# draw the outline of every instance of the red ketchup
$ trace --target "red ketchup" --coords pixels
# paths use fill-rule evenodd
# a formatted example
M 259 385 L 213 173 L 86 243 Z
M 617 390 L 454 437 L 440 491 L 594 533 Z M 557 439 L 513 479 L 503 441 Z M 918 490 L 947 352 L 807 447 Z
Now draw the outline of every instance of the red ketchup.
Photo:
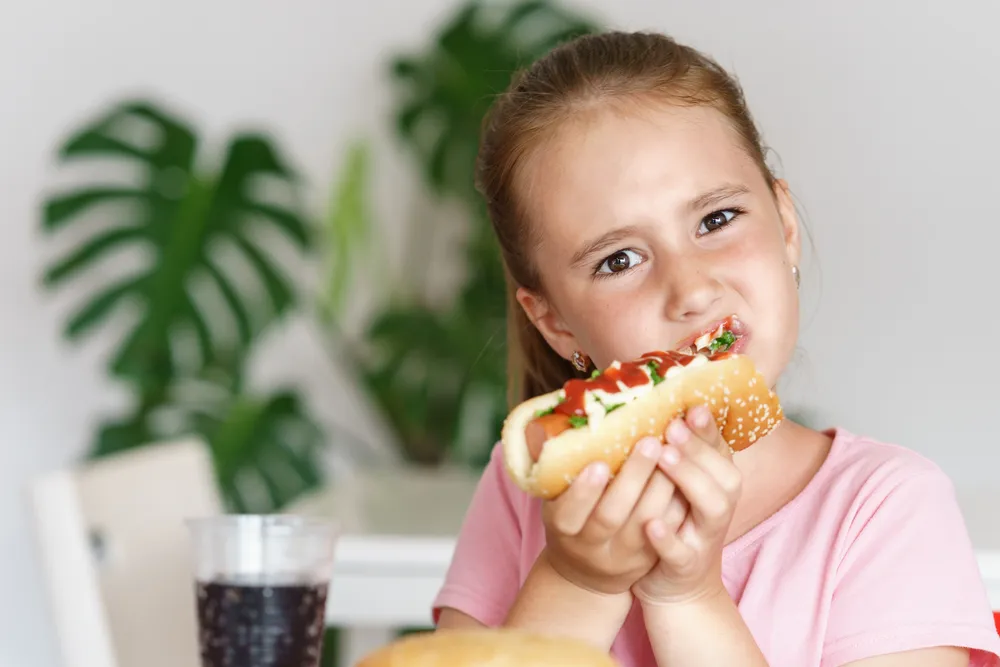
M 662 379 L 670 368 L 677 366 L 686 366 L 699 356 L 677 352 L 652 351 L 645 354 L 636 360 L 607 368 L 599 376 L 586 379 L 570 379 L 564 385 L 565 399 L 553 408 L 551 413 L 535 417 L 526 428 L 525 436 L 531 460 L 537 462 L 546 441 L 572 428 L 571 417 L 586 417 L 585 398 L 587 391 L 599 390 L 612 395 L 622 391 L 622 385 L 629 389 L 653 382 L 649 362 L 655 362 L 657 376 Z M 732 355 L 726 352 L 703 354 L 713 361 L 724 359 Z

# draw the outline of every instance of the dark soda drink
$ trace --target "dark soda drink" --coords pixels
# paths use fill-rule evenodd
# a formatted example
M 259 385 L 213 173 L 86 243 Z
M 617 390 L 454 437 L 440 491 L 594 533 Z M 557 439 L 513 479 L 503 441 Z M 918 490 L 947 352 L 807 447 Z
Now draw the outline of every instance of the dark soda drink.
M 197 604 L 200 652 L 203 667 L 318 667 L 322 648 L 328 584 L 292 582 L 268 583 L 222 579 L 197 583 Z

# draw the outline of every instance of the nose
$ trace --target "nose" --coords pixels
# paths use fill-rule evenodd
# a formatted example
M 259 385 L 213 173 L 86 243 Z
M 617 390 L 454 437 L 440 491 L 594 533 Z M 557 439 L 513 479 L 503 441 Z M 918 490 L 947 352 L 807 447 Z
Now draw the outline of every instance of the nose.
M 710 264 L 693 255 L 675 256 L 670 261 L 663 263 L 663 285 L 662 292 L 665 296 L 665 312 L 668 319 L 680 322 L 699 319 L 711 311 L 723 295 L 722 285 L 717 279 Z

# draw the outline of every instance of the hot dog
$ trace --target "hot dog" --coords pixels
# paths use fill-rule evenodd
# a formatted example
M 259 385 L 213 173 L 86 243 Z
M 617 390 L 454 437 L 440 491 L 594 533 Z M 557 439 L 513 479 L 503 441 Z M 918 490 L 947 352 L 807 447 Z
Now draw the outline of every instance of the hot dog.
M 587 379 L 570 379 L 561 389 L 525 401 L 512 410 L 505 421 L 501 437 L 505 467 L 515 483 L 526 492 L 540 498 L 554 498 L 563 492 L 583 469 L 592 462 L 605 461 L 614 475 L 628 457 L 634 443 L 648 434 L 661 438 L 671 420 L 697 405 L 708 405 L 724 438 L 733 452 L 743 450 L 773 430 L 784 417 L 780 401 L 748 357 L 728 351 L 734 337 L 726 330 L 703 347 L 701 339 L 684 352 L 649 352 L 628 363 L 615 362 Z

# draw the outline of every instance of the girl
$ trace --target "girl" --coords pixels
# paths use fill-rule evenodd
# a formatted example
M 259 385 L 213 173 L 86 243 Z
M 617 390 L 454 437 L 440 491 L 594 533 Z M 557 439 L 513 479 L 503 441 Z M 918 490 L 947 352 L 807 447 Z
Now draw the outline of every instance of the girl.
M 1000 639 L 949 479 L 931 462 L 905 449 L 836 429 L 820 432 L 786 420 L 770 435 L 733 457 L 703 407 L 671 423 L 662 439 L 642 439 L 613 480 L 604 465 L 593 465 L 559 498 L 546 503 L 527 496 L 509 482 L 496 447 L 467 514 L 451 567 L 433 608 L 437 627 L 509 626 L 579 637 L 607 649 L 626 667 L 869 665 L 873 667 L 1000 665 Z M 787 184 L 772 174 L 738 84 L 711 59 L 662 35 L 613 33 L 579 38 L 537 61 L 496 103 L 484 127 L 477 175 L 508 270 L 511 378 L 514 402 L 559 388 L 566 380 L 655 349 L 672 349 L 733 314 L 743 323 L 748 353 L 773 387 L 793 353 L 797 338 L 800 227 Z

